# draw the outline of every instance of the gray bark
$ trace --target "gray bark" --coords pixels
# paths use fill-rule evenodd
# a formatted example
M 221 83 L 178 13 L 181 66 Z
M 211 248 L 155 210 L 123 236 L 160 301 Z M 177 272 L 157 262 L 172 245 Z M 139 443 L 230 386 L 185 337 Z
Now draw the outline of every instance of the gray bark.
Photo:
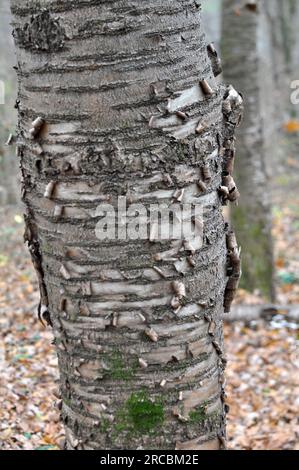
M 223 0 L 223 28 L 222 51 L 225 74 L 225 79 L 231 82 L 237 90 L 243 93 L 247 98 L 244 120 L 237 133 L 238 142 L 236 162 L 236 179 L 241 195 L 239 206 L 232 210 L 232 220 L 238 234 L 238 240 L 242 248 L 243 271 L 242 278 L 243 286 L 250 290 L 259 289 L 266 297 L 274 299 L 275 295 L 274 284 L 273 247 L 271 232 L 272 221 L 269 182 L 271 159 L 274 151 L 275 133 L 277 124 L 276 113 L 278 100 L 273 75 L 273 53 L 271 25 L 265 10 L 267 2 L 243 2 L 239 3 L 234 0 Z
M 67 438 L 67 449 L 219 449 L 225 445 L 225 402 L 223 373 L 226 361 L 223 351 L 222 322 L 223 304 L 229 308 L 237 284 L 238 266 L 237 249 L 222 216 L 219 193 L 226 157 L 241 110 L 241 98 L 217 83 L 213 75 L 200 20 L 200 10 L 193 0 L 104 1 L 35 1 L 11 0 L 18 65 L 20 110 L 19 115 L 19 154 L 23 177 L 23 199 L 26 205 L 26 237 L 40 282 L 42 319 L 52 324 L 59 361 L 62 400 L 61 411 Z M 205 207 L 203 248 L 194 250 L 185 242 L 116 241 L 100 242 L 95 236 L 96 208 L 101 201 L 107 200 L 116 207 L 118 195 L 127 196 L 129 202 L 171 204 L 179 189 L 180 202 L 204 203 Z M 205 79 L 214 92 L 209 96 L 203 92 L 206 82 L 199 84 Z M 230 109 L 222 114 L 223 98 Z M 39 123 L 31 124 L 38 116 L 44 120 Z M 45 9 L 37 13 L 37 2 Z

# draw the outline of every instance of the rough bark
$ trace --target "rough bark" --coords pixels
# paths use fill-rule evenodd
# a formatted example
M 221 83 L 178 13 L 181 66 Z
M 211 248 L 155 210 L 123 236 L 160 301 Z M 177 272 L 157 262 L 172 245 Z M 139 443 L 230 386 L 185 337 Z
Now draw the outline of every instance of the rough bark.
M 12 0 L 19 80 L 19 154 L 23 177 L 23 199 L 27 208 L 25 234 L 39 278 L 41 294 L 40 317 L 53 326 L 61 379 L 61 412 L 66 431 L 68 449 L 218 449 L 225 446 L 225 417 L 226 411 L 223 373 L 226 361 L 223 351 L 222 324 L 223 304 L 228 311 L 237 283 L 237 249 L 222 216 L 220 187 L 232 144 L 233 133 L 242 108 L 242 99 L 231 90 L 219 85 L 214 78 L 200 19 L 200 7 L 192 0 L 104 1 L 87 0 L 34 1 Z M 172 204 L 173 200 L 205 205 L 203 248 L 193 247 L 187 242 L 122 240 L 101 242 L 95 236 L 97 205 L 104 200 L 116 206 L 119 195 L 127 196 L 129 202 Z M 209 96 L 207 84 L 214 90 Z M 38 2 L 44 9 L 37 12 Z
M 266 297 L 274 299 L 275 295 L 274 284 L 273 248 L 271 231 L 272 221 L 270 193 L 268 176 L 272 165 L 273 145 L 277 122 L 275 110 L 277 96 L 273 77 L 271 27 L 265 11 L 266 2 L 237 2 L 233 0 L 223 0 L 223 27 L 222 52 L 225 75 L 225 79 L 231 82 L 235 88 L 247 97 L 246 108 L 243 122 L 237 133 L 238 143 L 236 165 L 236 181 L 241 193 L 239 206 L 232 209 L 232 218 L 233 224 L 238 234 L 238 240 L 242 248 L 243 269 L 242 282 L 245 288 L 250 290 L 259 289 Z

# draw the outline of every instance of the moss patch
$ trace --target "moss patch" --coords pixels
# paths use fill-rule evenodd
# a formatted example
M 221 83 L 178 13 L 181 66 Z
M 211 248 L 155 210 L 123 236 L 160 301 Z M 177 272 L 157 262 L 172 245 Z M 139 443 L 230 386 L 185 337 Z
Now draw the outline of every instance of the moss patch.
M 200 423 L 204 422 L 207 416 L 206 413 L 206 407 L 205 405 L 201 405 L 201 406 L 189 412 L 189 422 L 192 424 Z
M 131 365 L 129 365 L 124 362 L 122 354 L 118 351 L 114 351 L 110 357 L 109 355 L 108 364 L 110 369 L 109 372 L 111 379 L 115 380 L 130 381 L 134 376 L 138 367 L 137 360 Z
M 110 425 L 110 421 L 106 418 L 102 418 L 100 421 L 99 427 L 100 431 L 100 432 L 104 434 L 108 432 Z
M 162 401 L 154 400 L 148 395 L 146 391 L 140 391 L 142 392 L 133 393 L 128 399 L 121 410 L 117 413 L 117 423 L 114 429 L 118 432 L 127 431 L 125 432 L 136 434 L 140 433 L 149 434 L 154 433 L 157 428 L 163 424 L 164 420 L 164 409 Z

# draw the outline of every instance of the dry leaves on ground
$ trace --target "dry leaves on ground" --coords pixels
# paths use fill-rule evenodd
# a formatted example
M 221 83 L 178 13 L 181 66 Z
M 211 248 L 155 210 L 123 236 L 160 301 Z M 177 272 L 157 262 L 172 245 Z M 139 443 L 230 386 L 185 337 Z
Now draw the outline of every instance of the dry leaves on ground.
M 23 229 L 19 215 L 12 209 L 1 212 L 0 241 L 0 260 L 1 268 L 0 291 L 0 432 L 0 450 L 47 450 L 58 449 L 63 441 L 63 433 L 56 404 L 58 374 L 56 357 L 52 343 L 51 330 L 45 330 L 37 320 L 36 309 L 38 301 L 37 285 L 29 257 L 22 243 L 21 235 Z M 233 449 L 298 449 L 299 435 L 298 410 L 299 406 L 298 361 L 298 332 L 293 325 L 278 328 L 275 324 L 257 323 L 250 328 L 238 323 L 225 326 L 226 345 L 229 361 L 227 372 L 227 386 L 228 400 L 231 410 L 228 419 L 229 446 Z M 246 293 L 241 292 L 240 297 L 246 300 Z

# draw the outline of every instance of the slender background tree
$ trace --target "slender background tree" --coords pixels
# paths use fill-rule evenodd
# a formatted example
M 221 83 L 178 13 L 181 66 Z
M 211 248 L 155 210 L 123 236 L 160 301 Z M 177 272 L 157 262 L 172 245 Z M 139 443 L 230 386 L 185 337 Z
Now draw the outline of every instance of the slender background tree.
M 279 67 L 278 56 L 273 53 L 273 41 L 274 27 L 267 9 L 269 5 L 264 1 L 256 1 L 239 3 L 234 0 L 224 0 L 222 9 L 223 13 L 222 36 L 222 53 L 225 72 L 225 79 L 229 81 L 248 98 L 243 122 L 238 131 L 238 140 L 236 164 L 236 179 L 241 195 L 239 206 L 231 210 L 232 223 L 238 232 L 238 239 L 243 251 L 243 268 L 242 285 L 247 289 L 253 291 L 257 289 L 266 297 L 274 300 L 275 296 L 274 281 L 274 268 L 272 234 L 272 221 L 269 176 L 273 171 L 273 155 L 275 147 L 274 143 L 277 129 L 277 108 L 281 109 L 281 101 L 276 93 L 274 66 Z
M 0 97 L 0 199 L 0 203 L 15 203 L 17 199 L 17 167 L 18 165 L 13 145 L 8 146 L 4 144 L 9 141 L 10 134 L 13 134 L 16 120 L 16 111 L 14 108 L 16 81 L 15 73 L 13 67 L 16 63 L 12 53 L 13 47 L 13 40 L 11 34 L 9 0 L 0 0 L 0 28 L 1 32 L 0 39 L 0 79 L 3 85 L 4 96 Z M 10 144 L 13 144 L 13 138 L 10 138 Z M 1 102 L 2 98 L 4 102 Z

